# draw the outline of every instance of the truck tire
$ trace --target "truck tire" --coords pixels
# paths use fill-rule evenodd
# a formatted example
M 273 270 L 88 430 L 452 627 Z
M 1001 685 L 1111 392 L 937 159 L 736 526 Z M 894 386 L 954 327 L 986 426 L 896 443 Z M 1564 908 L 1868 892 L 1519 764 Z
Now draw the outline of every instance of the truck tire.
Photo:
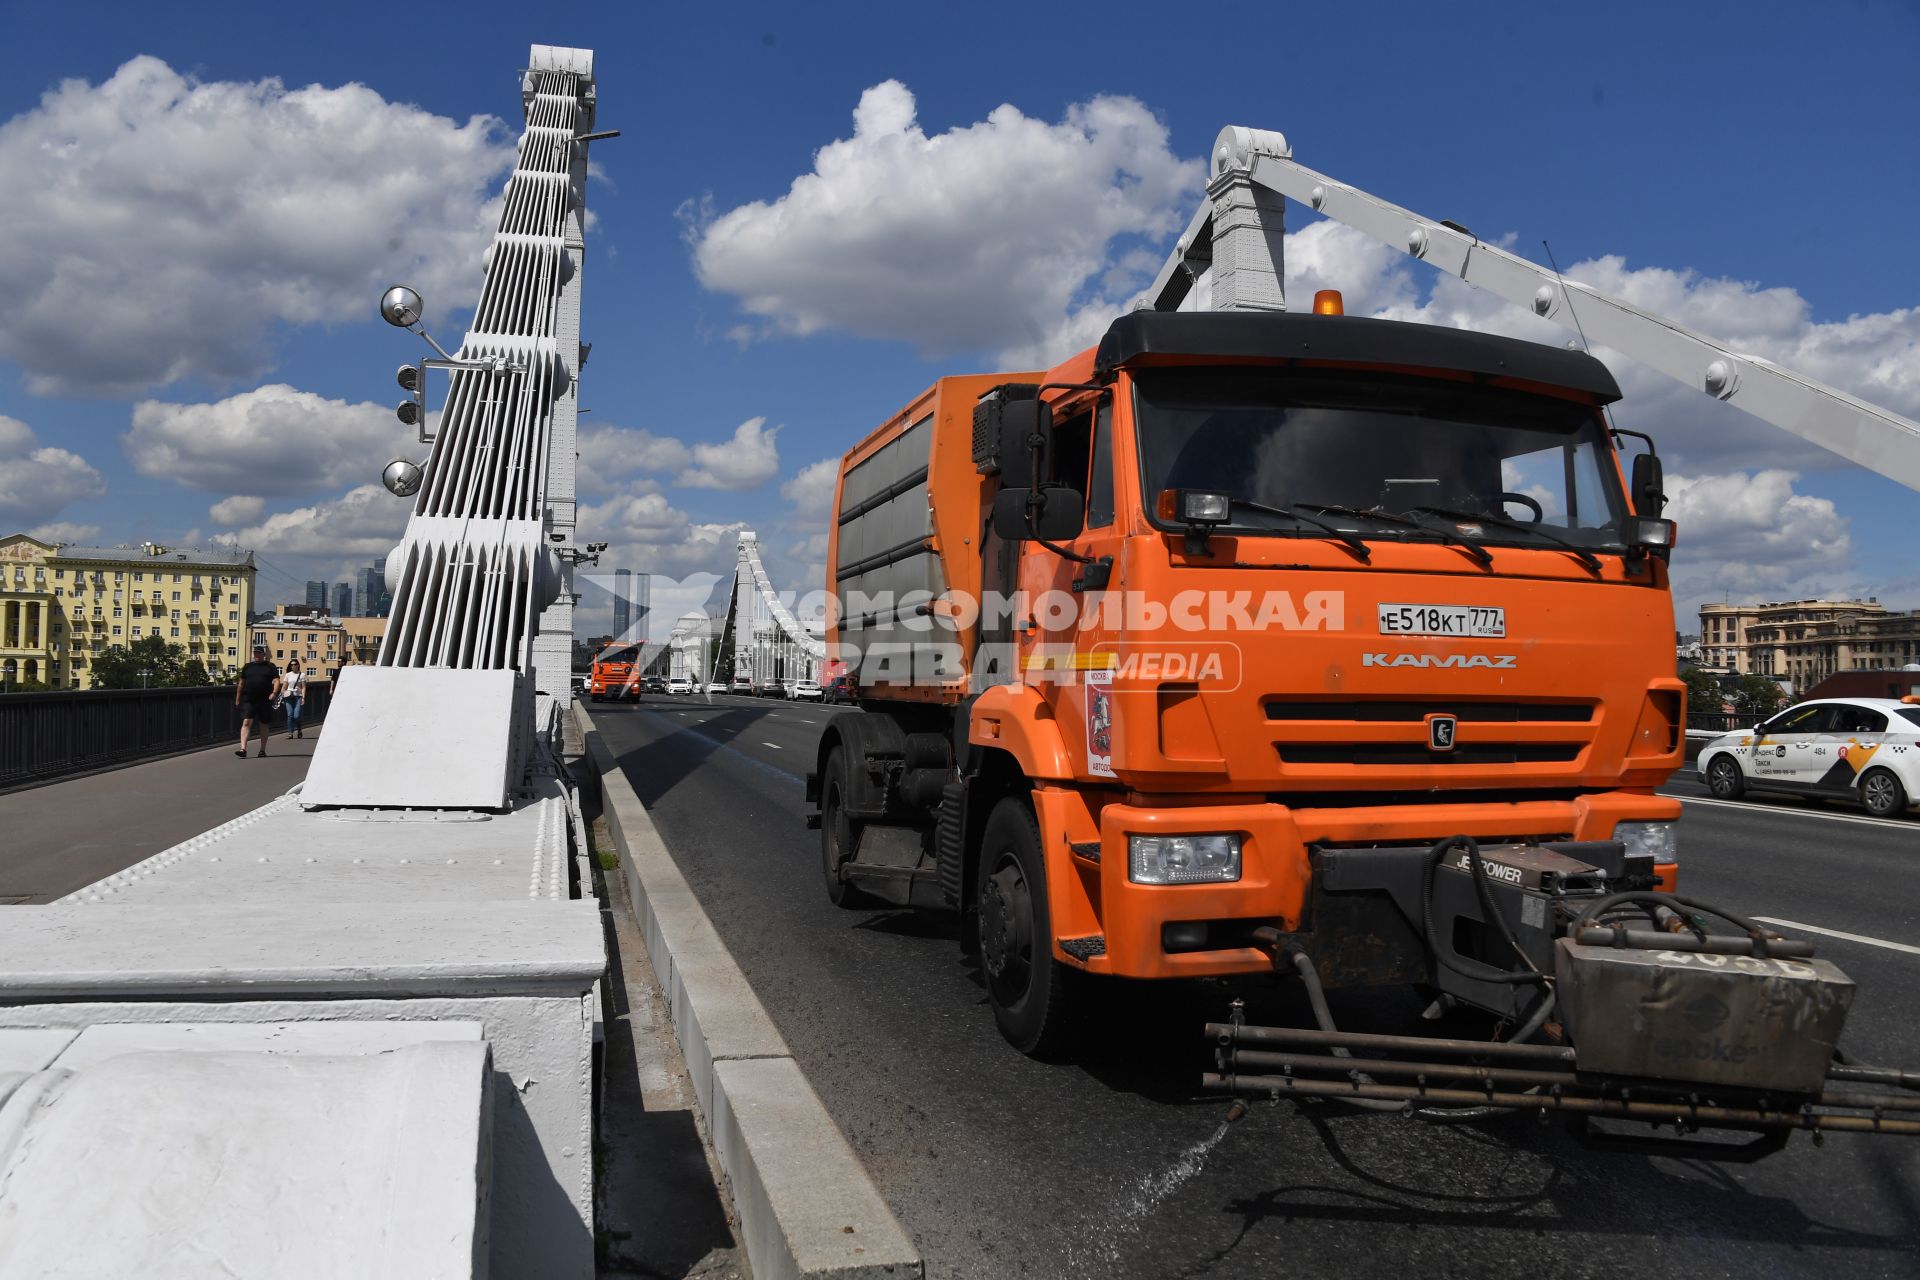
M 1029 804 L 1016 796 L 1001 799 L 989 816 L 983 833 L 976 892 L 981 969 L 997 1024 L 1006 1040 L 1024 1054 L 1047 1061 L 1064 1057 L 1072 1038 L 1071 1015 L 1081 975 L 1055 960 L 1044 864 L 1036 821 Z
M 1862 775 L 1859 785 L 1861 801 L 1869 814 L 1884 818 L 1901 816 L 1908 806 L 1908 798 L 1898 777 L 1887 768 L 1872 768 Z
M 836 747 L 829 755 L 821 775 L 820 821 L 823 872 L 828 899 L 836 906 L 848 909 L 867 909 L 880 905 L 877 900 L 843 880 L 839 869 L 852 858 L 857 841 L 858 826 L 848 815 L 846 801 L 848 791 L 846 752 Z
M 1729 755 L 1722 754 L 1714 757 L 1707 766 L 1705 780 L 1709 789 L 1716 798 L 1727 800 L 1738 800 L 1747 791 L 1744 776 L 1737 762 Z

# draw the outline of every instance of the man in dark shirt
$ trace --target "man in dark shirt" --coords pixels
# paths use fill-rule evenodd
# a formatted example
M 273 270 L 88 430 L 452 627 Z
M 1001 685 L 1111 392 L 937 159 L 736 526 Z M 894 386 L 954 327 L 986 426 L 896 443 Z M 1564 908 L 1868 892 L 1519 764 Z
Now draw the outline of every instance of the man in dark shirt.
M 264 757 L 273 711 L 273 701 L 278 695 L 282 686 L 280 671 L 268 658 L 266 646 L 256 645 L 253 651 L 253 660 L 242 668 L 236 684 L 235 705 L 244 708 L 237 757 L 246 757 L 250 731 L 257 730 L 260 742 L 259 756 Z

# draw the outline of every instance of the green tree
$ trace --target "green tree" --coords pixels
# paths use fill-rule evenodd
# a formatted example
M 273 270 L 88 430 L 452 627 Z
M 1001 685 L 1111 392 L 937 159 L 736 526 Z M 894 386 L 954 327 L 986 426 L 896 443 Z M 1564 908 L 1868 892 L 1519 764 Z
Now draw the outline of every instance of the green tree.
M 1762 676 L 1745 675 L 1740 677 L 1733 691 L 1733 700 L 1736 713 L 1751 723 L 1756 723 L 1769 717 L 1779 710 L 1786 698 L 1777 682 Z
M 1726 698 L 1718 677 L 1697 667 L 1690 667 L 1680 672 L 1680 676 L 1687 686 L 1687 716 L 1706 715 L 1717 716 L 1723 714 L 1723 708 Z
M 94 660 L 92 687 L 106 689 L 181 687 L 203 686 L 211 682 L 202 660 L 188 658 L 184 647 L 156 635 L 140 637 L 124 648 L 115 646 L 98 655 Z

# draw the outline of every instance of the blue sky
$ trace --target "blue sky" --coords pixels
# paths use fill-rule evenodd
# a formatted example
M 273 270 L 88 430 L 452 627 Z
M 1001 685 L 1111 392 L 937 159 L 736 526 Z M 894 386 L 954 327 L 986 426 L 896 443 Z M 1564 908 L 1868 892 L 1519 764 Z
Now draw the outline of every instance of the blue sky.
M 371 560 L 404 519 L 402 503 L 363 490 L 406 434 L 386 421 L 394 366 L 417 351 L 373 316 L 379 282 L 404 273 L 428 291 L 430 329 L 456 341 L 477 281 L 475 215 L 499 186 L 499 149 L 518 129 L 517 69 L 534 41 L 596 50 L 602 126 L 625 134 L 597 147 L 585 299 L 593 490 L 584 495 L 627 568 L 726 571 L 734 526 L 758 527 L 783 585 L 813 586 L 824 528 L 820 467 L 936 376 L 1068 347 L 1149 277 L 1197 198 L 1189 183 L 1220 126 L 1234 122 L 1285 131 L 1300 162 L 1538 257 L 1545 236 L 1570 274 L 1672 303 L 1688 322 L 1920 417 L 1920 273 L 1910 227 L 1920 206 L 1920 9 L 1912 4 L 1465 5 L 571 6 L 533 20 L 524 5 L 474 3 L 441 13 L 345 3 L 303 16 L 238 5 L 80 4 L 0 8 L 0 285 L 0 523 L 110 543 L 235 536 L 262 549 L 262 599 L 298 599 L 300 583 Z M 1660 434 L 1682 477 L 1682 609 L 1701 600 L 1848 591 L 1920 607 L 1910 533 L 1920 497 L 1648 374 L 1623 368 L 1622 422 Z M 1303 262 L 1370 311 L 1528 332 L 1523 318 L 1322 228 L 1292 209 Z M 822 148 L 844 139 L 839 168 L 794 191 Z M 390 118 L 386 142 L 354 132 Z

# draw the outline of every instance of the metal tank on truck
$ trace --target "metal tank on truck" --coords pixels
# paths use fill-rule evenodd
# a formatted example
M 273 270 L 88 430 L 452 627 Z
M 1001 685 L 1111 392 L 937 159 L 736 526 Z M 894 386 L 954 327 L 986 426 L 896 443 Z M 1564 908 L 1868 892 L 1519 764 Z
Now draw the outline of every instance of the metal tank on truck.
M 809 781 L 831 901 L 957 909 L 1001 1032 L 1017 1049 L 1046 1058 L 1071 1053 L 1076 1005 L 1099 980 L 1282 975 L 1305 983 L 1317 1026 L 1249 1027 L 1237 1004 L 1206 1031 L 1218 1048 L 1210 1086 L 1241 1093 L 1338 1093 L 1389 1110 L 1508 1107 L 1748 1132 L 1747 1144 L 1685 1142 L 1699 1154 L 1751 1157 L 1779 1146 L 1795 1127 L 1917 1132 L 1913 1075 L 1842 1064 L 1836 1052 L 1853 984 L 1807 944 L 1679 894 L 1676 800 L 1655 793 L 1681 760 L 1686 708 L 1673 666 L 1662 468 L 1649 436 L 1611 426 L 1604 410 L 1621 394 L 1606 366 L 1584 352 L 1459 330 L 1346 316 L 1330 290 L 1305 314 L 1282 309 L 1280 137 L 1231 128 L 1220 135 L 1214 183 L 1143 309 L 1114 322 L 1098 345 L 1048 370 L 942 378 L 842 459 L 828 552 L 830 658 L 845 662 L 861 711 L 830 722 Z M 1327 1011 L 1326 988 L 1413 983 L 1499 1018 L 1511 1032 L 1494 1043 L 1341 1033 Z M 1419 221 L 1407 249 L 1472 278 L 1488 270 L 1539 314 L 1565 318 L 1580 287 L 1486 246 L 1449 258 L 1457 228 Z M 1609 344 L 1635 353 L 1633 323 L 1658 347 L 1711 342 L 1639 313 L 1614 323 Z M 1352 222 L 1378 234 L 1411 215 L 1366 196 Z M 1345 189 L 1311 174 L 1313 207 L 1339 212 Z M 1739 357 L 1720 351 L 1720 384 L 1740 379 Z

